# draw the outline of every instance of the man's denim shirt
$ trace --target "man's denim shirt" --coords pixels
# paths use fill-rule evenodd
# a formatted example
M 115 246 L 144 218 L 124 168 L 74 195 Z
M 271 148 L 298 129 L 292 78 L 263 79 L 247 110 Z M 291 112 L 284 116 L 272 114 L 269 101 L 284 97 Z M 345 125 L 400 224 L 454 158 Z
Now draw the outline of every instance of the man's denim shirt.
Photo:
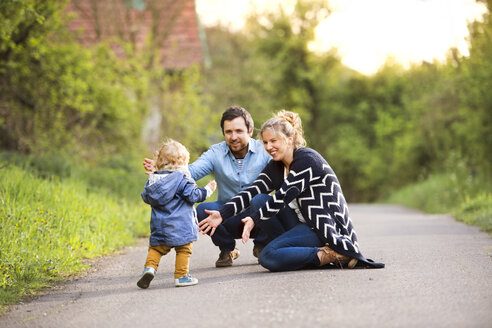
M 189 170 L 193 178 L 197 181 L 209 174 L 213 174 L 217 184 L 217 201 L 228 201 L 240 191 L 251 185 L 271 159 L 271 157 L 265 150 L 261 141 L 250 138 L 248 147 L 248 151 L 243 162 L 242 170 L 240 170 L 234 156 L 227 145 L 225 141 L 213 145 L 194 162 L 189 165 Z

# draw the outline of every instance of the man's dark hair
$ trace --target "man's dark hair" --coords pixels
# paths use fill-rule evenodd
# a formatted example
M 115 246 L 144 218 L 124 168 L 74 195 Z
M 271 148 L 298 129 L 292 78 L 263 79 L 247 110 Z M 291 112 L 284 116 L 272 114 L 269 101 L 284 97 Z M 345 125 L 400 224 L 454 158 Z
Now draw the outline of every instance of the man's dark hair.
M 231 106 L 223 113 L 221 121 L 221 128 L 224 134 L 224 121 L 228 120 L 232 120 L 238 117 L 242 117 L 244 119 L 247 129 L 248 133 L 254 129 L 254 123 L 252 118 L 249 112 L 245 109 L 239 106 Z

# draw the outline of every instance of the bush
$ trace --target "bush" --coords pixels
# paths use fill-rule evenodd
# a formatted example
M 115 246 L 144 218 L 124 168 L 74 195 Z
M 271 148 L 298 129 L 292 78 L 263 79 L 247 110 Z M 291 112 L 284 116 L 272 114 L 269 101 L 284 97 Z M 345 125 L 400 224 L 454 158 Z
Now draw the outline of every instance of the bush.
M 457 219 L 464 222 L 468 224 L 479 226 L 484 231 L 492 235 L 492 193 L 488 192 L 482 192 L 477 195 L 473 197 L 467 197 L 465 201 L 455 210 L 455 215 Z
M 434 174 L 430 175 L 427 179 L 421 182 L 413 184 L 394 192 L 391 196 L 387 197 L 385 201 L 392 203 L 398 203 L 410 207 L 419 209 L 429 213 L 446 213 L 452 215 L 457 219 L 466 223 L 479 226 L 484 231 L 492 234 L 492 195 L 489 190 L 492 190 L 492 180 L 487 176 L 471 174 L 462 169 L 458 169 L 450 173 Z
M 117 58 L 109 46 L 104 43 L 88 48 L 76 43 L 65 30 L 64 0 L 48 1 L 22 0 L 0 4 L 0 82 L 0 148 L 39 154 L 52 149 L 74 151 L 80 154 L 80 149 L 91 149 L 87 156 L 97 153 L 116 153 L 132 145 L 139 146 L 142 120 L 148 107 L 146 100 L 146 74 L 137 60 Z

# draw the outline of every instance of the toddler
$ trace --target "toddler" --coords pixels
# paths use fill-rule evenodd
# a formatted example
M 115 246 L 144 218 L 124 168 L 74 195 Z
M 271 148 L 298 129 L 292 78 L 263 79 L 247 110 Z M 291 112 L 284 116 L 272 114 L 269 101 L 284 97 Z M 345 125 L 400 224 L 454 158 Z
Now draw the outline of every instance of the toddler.
M 216 185 L 215 181 L 209 182 L 205 188 L 199 188 L 191 177 L 187 168 L 189 161 L 189 153 L 185 147 L 177 141 L 170 139 L 163 143 L 159 151 L 154 152 L 156 172 L 150 175 L 141 194 L 143 201 L 152 206 L 150 226 L 151 230 L 149 249 L 143 272 L 136 286 L 142 288 L 148 288 L 156 273 L 161 257 L 169 252 L 171 248 L 175 248 L 176 256 L 174 277 L 176 287 L 196 285 L 199 280 L 189 275 L 189 260 L 192 253 L 192 243 L 197 240 L 198 230 L 198 224 L 194 207 L 194 203 L 203 201 L 215 191 Z

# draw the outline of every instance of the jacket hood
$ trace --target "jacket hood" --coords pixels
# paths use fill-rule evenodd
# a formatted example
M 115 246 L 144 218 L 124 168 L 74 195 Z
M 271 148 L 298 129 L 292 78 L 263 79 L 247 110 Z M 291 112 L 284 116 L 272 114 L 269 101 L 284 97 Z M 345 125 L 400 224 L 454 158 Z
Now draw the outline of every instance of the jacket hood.
M 183 171 L 168 171 L 162 170 L 164 171 L 158 171 L 150 175 L 148 180 L 145 185 L 144 192 L 146 194 L 147 198 L 151 205 L 164 205 L 170 202 L 174 197 L 178 190 L 180 183 L 186 175 Z

